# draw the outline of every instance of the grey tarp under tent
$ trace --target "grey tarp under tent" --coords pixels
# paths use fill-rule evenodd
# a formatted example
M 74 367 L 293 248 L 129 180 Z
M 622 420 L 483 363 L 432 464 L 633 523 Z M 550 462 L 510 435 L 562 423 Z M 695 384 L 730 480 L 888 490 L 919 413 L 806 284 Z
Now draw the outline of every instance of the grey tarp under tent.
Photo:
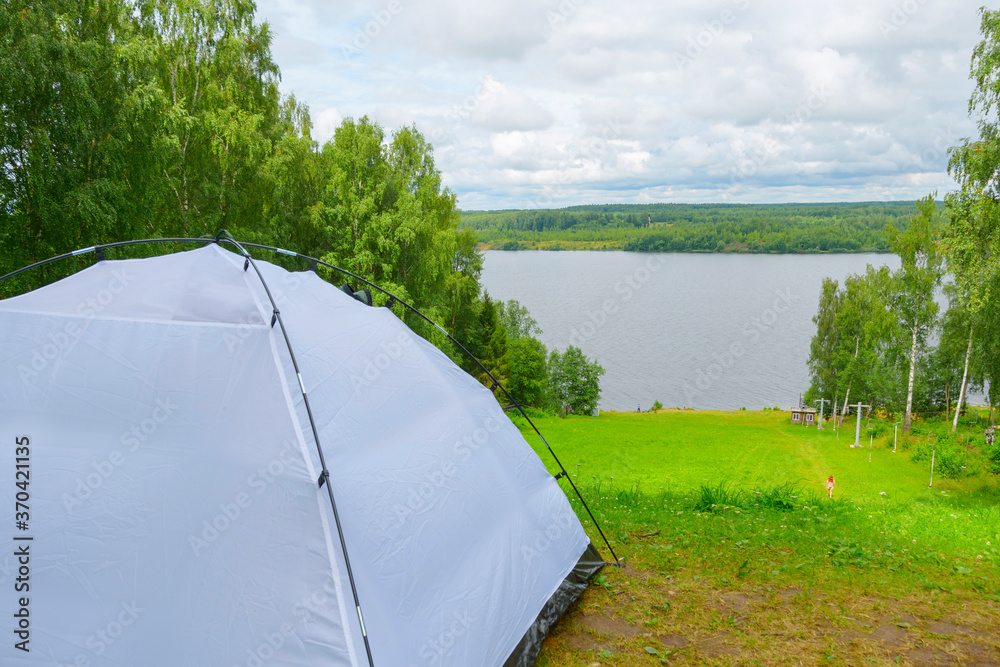
M 309 271 L 294 272 L 208 242 L 198 249 L 141 259 L 101 261 L 58 282 L 0 302 L 0 494 L 7 547 L 0 555 L 0 615 L 16 632 L 0 645 L 3 666 L 86 664 L 225 667 L 377 665 L 381 667 L 532 665 L 550 627 L 603 564 L 561 488 L 489 391 L 435 347 L 412 332 L 389 308 L 370 308 Z M 19 554 L 28 554 L 23 592 L 14 594 Z

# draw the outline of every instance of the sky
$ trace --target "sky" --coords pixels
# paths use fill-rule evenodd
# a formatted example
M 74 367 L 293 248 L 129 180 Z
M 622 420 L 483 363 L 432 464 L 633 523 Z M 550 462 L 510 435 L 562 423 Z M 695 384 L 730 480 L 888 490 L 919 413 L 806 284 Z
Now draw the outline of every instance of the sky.
M 368 116 L 390 133 L 412 124 L 433 143 L 436 166 L 462 209 L 554 208 L 580 204 L 679 202 L 757 203 L 908 200 L 956 189 L 947 171 L 948 148 L 977 131 L 968 111 L 970 57 L 979 38 L 979 3 L 960 0 L 840 0 L 829 2 L 778 0 L 501 0 L 479 3 L 468 0 L 258 0 L 258 19 L 269 23 L 274 36 L 272 53 L 282 73 L 281 90 L 309 106 L 317 141 L 326 142 L 344 118 Z

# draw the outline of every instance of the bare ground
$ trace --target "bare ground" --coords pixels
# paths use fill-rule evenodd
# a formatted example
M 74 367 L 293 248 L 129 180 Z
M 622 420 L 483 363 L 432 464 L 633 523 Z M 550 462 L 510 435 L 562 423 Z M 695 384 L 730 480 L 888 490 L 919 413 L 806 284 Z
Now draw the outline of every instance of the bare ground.
M 606 568 L 603 580 L 590 587 L 548 638 L 538 662 L 539 667 L 643 665 L 837 665 L 1000 666 L 1000 603 L 969 591 L 922 590 L 882 593 L 877 588 L 857 595 L 851 586 L 788 586 L 748 584 L 723 588 L 703 574 L 705 569 L 679 569 L 670 574 L 631 568 Z

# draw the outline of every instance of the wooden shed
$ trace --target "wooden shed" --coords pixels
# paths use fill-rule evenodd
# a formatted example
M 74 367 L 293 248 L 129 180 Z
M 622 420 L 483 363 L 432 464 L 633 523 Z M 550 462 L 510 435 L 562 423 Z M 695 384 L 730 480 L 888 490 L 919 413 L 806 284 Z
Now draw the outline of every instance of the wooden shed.
M 794 424 L 802 424 L 806 426 L 816 425 L 817 421 L 817 409 L 810 407 L 798 407 L 791 410 L 791 422 Z

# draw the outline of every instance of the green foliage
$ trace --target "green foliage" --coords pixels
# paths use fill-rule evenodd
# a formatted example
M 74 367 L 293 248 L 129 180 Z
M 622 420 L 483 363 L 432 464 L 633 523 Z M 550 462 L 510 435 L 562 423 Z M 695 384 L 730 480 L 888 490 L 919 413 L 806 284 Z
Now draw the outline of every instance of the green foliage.
M 69 250 L 133 238 L 213 235 L 224 227 L 242 240 L 277 245 L 326 260 L 381 286 L 424 311 L 462 343 L 483 353 L 489 367 L 504 379 L 505 342 L 481 293 L 482 258 L 471 230 L 460 230 L 454 194 L 443 186 L 428 141 L 412 126 L 388 134 L 368 118 L 345 120 L 321 151 L 311 136 L 310 112 L 292 97 L 280 100 L 269 26 L 256 21 L 252 0 L 54 0 L 40 4 L 16 0 L 0 7 L 0 107 L 5 111 L 0 130 L 0 274 Z M 0 286 L 3 295 L 34 288 L 87 265 L 88 257 L 47 267 Z M 408 324 L 473 372 L 476 368 L 432 326 L 401 311 Z M 148 248 L 128 248 L 109 254 L 114 259 L 154 252 Z M 323 276 L 341 285 L 345 276 L 323 270 Z M 284 258 L 275 259 L 291 268 L 304 268 Z
M 746 491 L 731 487 L 728 482 L 723 481 L 716 484 L 702 484 L 696 493 L 693 508 L 698 511 L 713 512 L 722 512 L 733 507 L 744 507 L 746 503 Z
M 1000 349 L 984 330 L 991 329 L 994 336 L 1000 329 L 1000 308 L 997 303 L 1000 298 L 1000 220 L 998 175 L 1000 171 L 1000 126 L 998 119 L 1000 100 L 1000 12 L 983 7 L 980 11 L 982 40 L 973 50 L 970 73 L 975 86 L 969 102 L 969 112 L 977 115 L 979 137 L 964 140 L 950 151 L 949 172 L 958 183 L 960 189 L 946 197 L 950 217 L 945 233 L 945 249 L 963 307 L 969 312 L 970 328 L 982 342 L 976 345 L 976 363 L 981 379 L 989 383 L 991 403 L 1000 401 Z
M 462 213 L 462 224 L 476 230 L 481 241 L 499 249 L 524 249 L 542 244 L 548 249 L 555 249 L 554 241 L 576 243 L 583 242 L 634 251 L 705 252 L 835 252 L 888 251 L 888 242 L 883 230 L 888 223 L 903 224 L 915 212 L 912 202 L 889 203 L 758 205 L 721 204 L 672 204 L 577 206 L 556 210 L 468 211 Z
M 515 401 L 521 405 L 537 407 L 543 407 L 548 403 L 549 389 L 548 380 L 547 355 L 545 347 L 539 340 L 533 337 L 518 337 L 509 340 L 507 350 L 508 357 L 506 365 L 508 376 L 506 387 Z
M 896 345 L 902 350 L 908 349 L 908 378 L 903 429 L 908 432 L 911 426 L 913 398 L 917 367 L 926 353 L 926 342 L 928 334 L 935 323 L 938 309 L 934 296 L 943 274 L 943 257 L 937 250 L 937 234 L 939 214 L 932 194 L 917 202 L 919 214 L 911 219 L 907 228 L 903 233 L 890 226 L 889 234 L 893 251 L 900 257 L 902 267 L 891 276 L 889 304 L 897 319 Z
M 130 235 L 137 230 L 147 183 L 153 172 L 145 148 L 156 136 L 148 121 L 158 95 L 146 87 L 152 72 L 137 24 L 127 7 L 113 0 L 61 0 L 42 3 L 14 0 L 0 4 L 0 104 L 3 111 L 0 139 L 0 274 L 39 259 L 121 233 Z M 21 288 L 33 287 L 48 278 L 56 278 L 78 267 L 68 263 L 23 279 Z
M 987 464 L 987 471 L 995 475 L 1000 475 L 1000 443 L 996 443 L 986 452 Z
M 813 319 L 817 324 L 817 333 L 811 343 L 809 365 L 813 381 L 807 399 L 839 397 L 842 402 L 848 396 L 867 403 L 872 397 L 891 397 L 899 372 L 895 366 L 899 356 L 895 341 L 896 323 L 890 304 L 892 277 L 886 266 L 876 269 L 870 266 L 865 274 L 848 276 L 842 289 L 832 280 L 824 280 L 818 313 Z
M 917 202 L 918 215 L 914 216 L 902 232 L 890 225 L 888 231 L 892 246 L 901 259 L 901 268 L 894 272 L 869 266 L 865 274 L 848 276 L 842 290 L 836 281 L 824 279 L 817 315 L 812 318 L 818 329 L 810 345 L 809 368 L 813 380 L 805 400 L 847 398 L 884 408 L 890 412 L 904 411 L 903 429 L 909 431 L 914 405 L 926 405 L 926 380 L 933 360 L 928 353 L 928 339 L 935 324 L 938 307 L 933 297 L 943 275 L 943 258 L 937 250 L 937 207 L 932 196 Z
M 550 386 L 553 397 L 560 405 L 569 405 L 573 413 L 587 415 L 591 414 L 596 410 L 600 395 L 599 379 L 605 370 L 595 361 L 590 361 L 576 346 L 570 346 L 561 354 L 555 350 L 551 352 L 549 360 Z
M 498 316 L 511 339 L 542 335 L 542 331 L 537 322 L 530 314 L 527 308 L 523 306 L 516 300 L 512 299 L 497 304 Z
M 507 351 L 507 334 L 499 320 L 497 312 L 497 305 L 486 293 L 483 298 L 479 313 L 478 337 L 472 341 L 471 351 L 494 377 L 501 383 L 506 385 L 508 364 Z M 476 369 L 481 381 L 489 387 L 491 379 Z

